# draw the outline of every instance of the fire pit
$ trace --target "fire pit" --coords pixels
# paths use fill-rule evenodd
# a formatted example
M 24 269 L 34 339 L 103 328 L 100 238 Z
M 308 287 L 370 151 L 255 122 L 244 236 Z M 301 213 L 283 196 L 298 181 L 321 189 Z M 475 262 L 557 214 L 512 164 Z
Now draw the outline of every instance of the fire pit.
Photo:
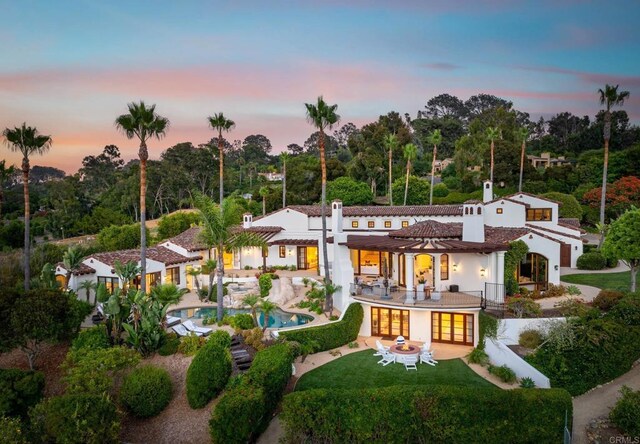
M 415 356 L 419 355 L 420 351 L 420 347 L 414 345 L 406 344 L 399 345 L 394 345 L 390 347 L 390 352 L 396 356 L 396 362 L 403 363 L 405 362 L 405 358 L 409 356 Z

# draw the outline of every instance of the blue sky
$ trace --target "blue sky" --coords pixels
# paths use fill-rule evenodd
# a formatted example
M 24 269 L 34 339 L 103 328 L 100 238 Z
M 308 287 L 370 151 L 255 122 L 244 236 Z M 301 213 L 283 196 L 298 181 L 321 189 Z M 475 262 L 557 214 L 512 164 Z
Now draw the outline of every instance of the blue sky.
M 483 91 L 512 100 L 517 108 L 536 116 L 565 111 L 593 116 L 599 108 L 596 91 L 606 83 L 618 83 L 632 95 L 625 107 L 635 124 L 640 122 L 640 59 L 637 55 L 640 38 L 640 1 L 557 1 L 517 2 L 502 0 L 474 1 L 288 1 L 180 2 L 146 1 L 112 2 L 85 0 L 2 2 L 4 25 L 0 31 L 0 124 L 5 127 L 27 122 L 55 139 L 51 153 L 34 162 L 76 171 L 85 155 L 99 153 L 105 144 L 118 144 L 126 159 L 136 156 L 136 146 L 113 129 L 114 118 L 126 110 L 126 102 L 141 99 L 157 104 L 157 110 L 173 122 L 166 139 L 150 144 L 152 158 L 179 141 L 204 142 L 214 134 L 207 128 L 206 116 L 222 110 L 237 123 L 232 140 L 260 132 L 271 139 L 276 152 L 293 142 L 302 144 L 312 130 L 304 120 L 304 105 L 322 93 L 329 102 L 338 104 L 343 123 L 364 124 L 392 110 L 414 114 L 433 96 L 445 92 L 464 98 Z M 17 157 L 3 148 L 1 156 L 17 163 Z

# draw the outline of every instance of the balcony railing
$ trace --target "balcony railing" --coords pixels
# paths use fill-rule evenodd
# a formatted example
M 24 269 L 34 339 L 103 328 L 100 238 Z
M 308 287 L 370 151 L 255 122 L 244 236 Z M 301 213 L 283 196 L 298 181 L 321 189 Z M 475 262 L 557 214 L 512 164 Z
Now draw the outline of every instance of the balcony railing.
M 448 291 L 438 292 L 432 292 L 428 297 L 425 292 L 409 291 L 405 289 L 397 287 L 388 289 L 381 287 L 351 284 L 350 290 L 352 297 L 358 300 L 390 305 L 397 305 L 412 306 L 424 308 L 432 307 L 435 308 L 482 308 L 485 301 L 483 291 L 468 291 L 452 292 Z

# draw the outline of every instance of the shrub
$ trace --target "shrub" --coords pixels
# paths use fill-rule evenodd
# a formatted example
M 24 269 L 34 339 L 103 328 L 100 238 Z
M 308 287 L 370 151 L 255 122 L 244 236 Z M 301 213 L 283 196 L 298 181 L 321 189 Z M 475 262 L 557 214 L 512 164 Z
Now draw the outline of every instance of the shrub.
M 605 290 L 600 291 L 591 304 L 599 309 L 604 311 L 608 311 L 612 308 L 624 297 L 624 293 L 620 291 L 612 290 Z
M 272 275 L 269 273 L 262 273 L 258 279 L 259 288 L 261 297 L 267 297 L 272 287 Z
M 198 336 L 194 333 L 192 333 L 187 336 L 180 338 L 180 344 L 178 348 L 179 352 L 186 356 L 191 356 L 195 355 L 206 342 L 205 338 L 201 336 Z
M 621 299 L 609 312 L 608 314 L 610 318 L 629 326 L 640 326 L 640 297 L 637 295 L 630 294 Z
M 479 336 L 478 349 L 484 350 L 486 338 L 496 338 L 498 329 L 498 320 L 494 317 L 488 314 L 483 311 L 481 311 L 479 315 Z
M 214 408 L 210 425 L 210 433 L 214 443 L 244 443 L 254 441 L 266 428 L 270 421 L 277 405 L 291 376 L 293 357 L 293 349 L 287 342 L 271 346 L 257 353 L 249 370 L 237 386 L 225 392 Z
M 353 341 L 348 344 L 348 348 L 352 349 L 359 348 L 359 343 L 357 341 Z
M 443 386 L 393 386 L 375 389 L 345 390 L 308 390 L 291 393 L 284 398 L 283 411 L 280 417 L 285 430 L 284 443 L 310 442 L 337 443 L 347 442 L 356 444 L 373 442 L 388 443 L 434 442 L 477 443 L 495 444 L 509 442 L 558 442 L 562 440 L 566 411 L 571 418 L 572 400 L 566 391 L 557 389 L 541 390 L 504 390 Z
M 523 388 L 532 389 L 530 388 L 535 388 L 536 386 L 535 382 L 529 377 L 525 377 L 520 380 L 520 387 Z
M 225 348 L 229 348 L 231 344 L 231 337 L 227 331 L 221 330 L 215 330 L 207 339 L 207 343 L 214 344 L 220 347 Z
M 250 314 L 246 313 L 239 313 L 232 317 L 230 324 L 234 329 L 239 330 L 246 330 L 251 329 L 255 327 L 253 320 L 253 318 Z
M 209 423 L 212 442 L 216 444 L 242 444 L 255 441 L 262 429 L 262 424 L 266 415 L 263 390 L 243 384 L 226 392 L 217 403 L 214 409 Z
M 79 334 L 72 342 L 71 348 L 74 352 L 109 348 L 111 346 L 105 325 L 101 324 L 82 331 Z
M 42 399 L 45 383 L 43 372 L 29 371 L 25 371 L 17 369 L 0 369 L 0 417 L 5 416 L 19 416 L 26 417 L 29 408 L 35 405 Z
M 564 295 L 567 291 L 566 287 L 562 285 L 555 285 L 551 283 L 549 283 L 547 289 L 544 293 L 544 297 L 560 297 Z
M 558 309 L 561 314 L 566 317 L 579 316 L 585 316 L 589 311 L 593 309 L 586 304 L 583 299 L 566 299 L 554 304 L 554 307 Z
M 501 380 L 506 383 L 511 384 L 515 382 L 517 378 L 515 372 L 506 365 L 498 366 L 489 365 L 488 369 L 489 373 L 490 373 L 496 376 Z
M 164 369 L 148 365 L 134 370 L 128 375 L 124 379 L 120 392 L 120 399 L 123 405 L 131 411 L 136 416 L 145 418 L 157 415 L 167 406 L 171 399 L 172 395 L 172 383 L 169 373 Z
M 215 398 L 226 385 L 232 370 L 231 356 L 228 350 L 214 341 L 205 344 L 198 352 L 194 358 L 188 369 L 186 382 L 187 398 L 190 406 L 195 409 L 204 407 L 211 399 Z
M 164 336 L 162 344 L 158 350 L 158 353 L 162 356 L 167 356 L 175 354 L 178 350 L 181 343 L 180 338 L 174 333 L 169 333 Z
M 15 418 L 0 416 L 0 443 L 13 444 L 27 444 L 28 442 L 24 432 L 24 428 L 22 422 L 19 418 Z
M 436 197 L 446 197 L 449 193 L 449 189 L 448 189 L 446 184 L 442 183 L 441 183 L 434 185 L 433 192 L 433 196 Z
M 119 442 L 120 423 L 116 407 L 106 396 L 100 395 L 78 394 L 68 394 L 61 396 L 47 399 L 36 406 L 30 413 L 31 425 L 34 435 L 44 442 L 53 442 L 69 444 L 98 444 L 112 442 Z
M 519 336 L 519 345 L 526 348 L 533 349 L 537 348 L 543 341 L 543 337 L 542 333 L 538 330 L 532 329 L 528 329 L 522 331 Z
M 489 362 L 489 358 L 485 351 L 479 348 L 474 348 L 468 356 L 469 363 L 480 364 L 478 365 L 486 366 Z
M 316 352 L 328 350 L 336 348 L 356 340 L 363 318 L 364 314 L 362 306 L 356 303 L 352 303 L 345 312 L 342 320 L 321 326 L 304 328 L 280 333 L 285 339 L 298 342 L 302 344 L 311 341 L 316 341 L 318 345 Z
M 242 331 L 242 335 L 244 339 L 245 344 L 250 346 L 257 350 L 261 350 L 264 348 L 264 344 L 262 341 L 264 334 L 263 330 L 259 327 L 256 327 L 250 330 L 246 330 Z
M 519 318 L 528 317 L 536 317 L 541 316 L 542 312 L 540 304 L 536 303 L 532 298 L 528 298 L 524 297 L 515 296 L 507 298 L 507 304 L 506 302 L 507 309 L 511 311 L 515 316 Z
M 597 251 L 592 251 L 594 252 L 585 253 L 578 257 L 577 261 L 577 265 L 578 269 L 585 270 L 600 270 L 606 268 L 606 259 Z
M 611 411 L 609 416 L 612 422 L 624 433 L 630 436 L 640 436 L 640 391 L 632 391 L 628 386 L 623 386 L 620 391 L 622 396 Z

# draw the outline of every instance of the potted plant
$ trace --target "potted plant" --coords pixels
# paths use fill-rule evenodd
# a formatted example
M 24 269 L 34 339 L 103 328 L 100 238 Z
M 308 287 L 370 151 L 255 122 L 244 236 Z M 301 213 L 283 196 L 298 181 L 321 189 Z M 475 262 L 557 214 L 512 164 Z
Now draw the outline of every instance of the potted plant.
M 418 280 L 417 289 L 418 292 L 424 292 L 425 284 L 425 280 L 423 276 L 421 275 Z

